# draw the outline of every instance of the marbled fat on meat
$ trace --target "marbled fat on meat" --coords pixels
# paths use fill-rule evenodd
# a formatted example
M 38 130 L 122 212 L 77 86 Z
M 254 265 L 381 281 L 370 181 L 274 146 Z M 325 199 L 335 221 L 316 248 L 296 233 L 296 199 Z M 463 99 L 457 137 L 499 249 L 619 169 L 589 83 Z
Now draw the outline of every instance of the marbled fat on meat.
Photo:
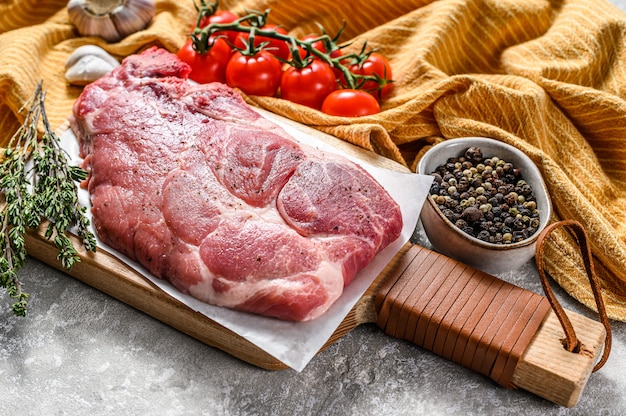
M 222 84 L 193 85 L 186 80 L 190 68 L 165 50 L 153 48 L 129 57 L 113 72 L 87 87 L 75 103 L 71 125 L 80 142 L 81 155 L 90 174 L 88 185 L 96 231 L 103 242 L 145 266 L 155 277 L 168 280 L 178 289 L 208 303 L 288 320 L 300 321 L 316 318 L 325 312 L 355 276 L 383 248 L 400 235 L 402 219 L 398 205 L 377 182 L 360 167 L 344 159 L 298 143 L 279 127 L 251 109 L 235 91 Z

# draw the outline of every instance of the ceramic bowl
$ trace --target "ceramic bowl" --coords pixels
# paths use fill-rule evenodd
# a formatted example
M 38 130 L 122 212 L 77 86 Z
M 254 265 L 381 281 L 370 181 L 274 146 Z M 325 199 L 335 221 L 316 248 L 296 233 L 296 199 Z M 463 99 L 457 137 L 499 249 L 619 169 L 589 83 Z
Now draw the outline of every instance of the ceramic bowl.
M 480 147 L 484 157 L 497 157 L 511 163 L 520 170 L 522 178 L 532 186 L 540 216 L 540 224 L 537 232 L 525 240 L 509 244 L 500 244 L 485 242 L 464 232 L 447 219 L 439 209 L 430 194 L 421 212 L 420 218 L 427 237 L 435 250 L 447 256 L 491 274 L 503 273 L 517 268 L 533 258 L 539 232 L 548 224 L 552 209 L 548 192 L 540 172 L 532 160 L 517 148 L 493 139 L 477 137 L 468 137 L 447 140 L 434 146 L 422 156 L 417 168 L 418 173 L 427 175 L 433 172 L 449 158 L 462 156 L 469 147 Z

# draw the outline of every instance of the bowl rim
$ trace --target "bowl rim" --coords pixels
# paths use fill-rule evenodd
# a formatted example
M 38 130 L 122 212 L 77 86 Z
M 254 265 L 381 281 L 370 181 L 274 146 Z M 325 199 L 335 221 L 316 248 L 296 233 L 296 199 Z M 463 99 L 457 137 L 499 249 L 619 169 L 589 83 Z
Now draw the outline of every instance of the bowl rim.
M 418 163 L 417 169 L 417 173 L 430 176 L 431 172 L 425 172 L 425 165 L 428 158 L 433 158 L 437 151 L 441 150 L 444 146 L 437 149 L 438 146 L 447 144 L 449 145 L 463 142 L 474 143 L 489 143 L 506 149 L 510 152 L 515 154 L 527 162 L 529 169 L 534 170 L 540 186 L 541 192 L 545 194 L 547 205 L 543 210 L 545 215 L 540 215 L 540 224 L 537 231 L 529 237 L 521 241 L 508 244 L 502 244 L 486 242 L 470 235 L 461 230 L 455 225 L 441 212 L 430 193 L 427 196 L 427 201 L 446 225 L 450 226 L 457 236 L 472 244 L 484 247 L 493 250 L 505 251 L 527 246 L 535 243 L 538 238 L 541 231 L 549 224 L 552 213 L 552 202 L 543 177 L 539 169 L 532 160 L 523 152 L 519 149 L 509 144 L 492 138 L 477 136 L 452 138 L 436 144 L 423 154 Z M 536 196 L 535 186 L 533 186 L 533 192 Z M 446 159 L 452 157 L 447 155 Z

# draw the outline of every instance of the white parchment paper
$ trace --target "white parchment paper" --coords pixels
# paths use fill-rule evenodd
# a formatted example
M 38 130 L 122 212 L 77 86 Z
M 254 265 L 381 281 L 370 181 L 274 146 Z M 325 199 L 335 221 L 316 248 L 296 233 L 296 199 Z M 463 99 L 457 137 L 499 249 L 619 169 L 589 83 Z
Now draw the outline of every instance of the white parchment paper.
M 301 371 L 324 345 L 358 300 L 377 276 L 410 238 L 414 230 L 433 177 L 411 173 L 403 173 L 373 166 L 357 158 L 341 153 L 345 157 L 359 164 L 371 174 L 389 193 L 401 207 L 404 225 L 401 236 L 377 255 L 369 265 L 359 273 L 327 313 L 312 321 L 306 322 L 288 322 L 206 304 L 180 292 L 167 282 L 153 277 L 142 266 L 107 246 L 98 240 L 98 250 L 106 251 L 132 267 L 168 294 L 248 340 L 296 371 Z M 335 147 L 322 141 L 278 117 L 266 112 L 261 112 L 281 126 L 297 140 L 325 151 L 339 153 Z M 77 140 L 69 128 L 61 136 L 62 147 L 69 153 L 72 165 L 81 163 Z M 82 188 L 79 194 L 80 202 L 88 208 L 88 214 L 91 221 L 89 193 Z

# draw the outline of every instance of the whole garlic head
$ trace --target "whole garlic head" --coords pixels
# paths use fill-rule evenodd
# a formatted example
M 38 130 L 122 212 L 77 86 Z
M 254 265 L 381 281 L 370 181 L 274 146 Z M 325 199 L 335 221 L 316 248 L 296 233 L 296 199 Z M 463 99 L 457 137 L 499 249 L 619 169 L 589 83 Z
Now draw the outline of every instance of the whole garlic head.
M 154 0 L 69 0 L 67 7 L 70 20 L 75 26 L 80 34 L 84 36 L 98 36 L 109 42 L 116 42 L 129 35 L 145 28 L 155 15 L 156 7 Z

